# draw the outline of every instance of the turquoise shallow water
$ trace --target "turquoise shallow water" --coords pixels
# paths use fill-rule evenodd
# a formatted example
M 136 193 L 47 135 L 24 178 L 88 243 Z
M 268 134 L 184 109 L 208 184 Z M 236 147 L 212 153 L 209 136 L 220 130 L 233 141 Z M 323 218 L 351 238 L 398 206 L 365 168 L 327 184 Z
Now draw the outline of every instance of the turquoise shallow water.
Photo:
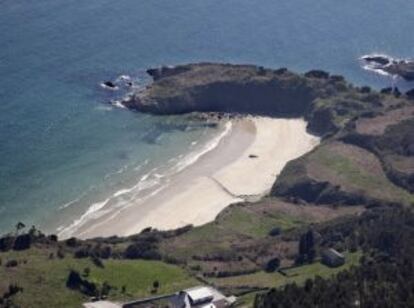
M 99 82 L 125 74 L 132 76 L 140 85 L 146 82 L 145 69 L 152 66 L 198 61 L 218 61 L 238 63 L 253 63 L 273 67 L 285 66 L 298 71 L 319 68 L 342 74 L 357 84 L 367 84 L 377 87 L 388 85 L 391 81 L 361 70 L 356 59 L 361 55 L 374 52 L 386 53 L 398 57 L 414 57 L 414 40 L 412 36 L 414 25 L 414 2 L 402 0 L 386 1 L 382 0 L 344 1 L 321 0 L 311 4 L 305 0 L 255 1 L 239 0 L 219 1 L 213 0 L 195 1 L 167 0 L 163 1 L 51 0 L 36 1 L 22 0 L 0 0 L 0 231 L 7 231 L 19 220 L 51 230 L 76 219 L 94 204 L 98 204 L 126 188 L 133 186 L 152 170 L 149 180 L 157 174 L 156 167 L 166 169 L 169 161 L 182 155 L 194 147 L 193 142 L 207 139 L 215 130 L 195 124 L 191 126 L 183 117 L 157 117 L 133 113 L 103 104 L 112 97 L 98 86 Z M 120 202 L 129 202 L 126 194 L 118 196 Z

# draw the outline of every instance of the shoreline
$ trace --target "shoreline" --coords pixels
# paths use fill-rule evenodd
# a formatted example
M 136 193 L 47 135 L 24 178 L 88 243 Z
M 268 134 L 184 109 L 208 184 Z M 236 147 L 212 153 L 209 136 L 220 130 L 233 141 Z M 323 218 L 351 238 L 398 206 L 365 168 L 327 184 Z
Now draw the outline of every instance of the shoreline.
M 314 148 L 319 142 L 319 138 L 306 132 L 306 122 L 302 119 L 279 119 L 263 117 L 244 117 L 231 120 L 231 131 L 223 137 L 215 148 L 205 153 L 194 163 L 173 176 L 167 186 L 155 192 L 142 203 L 132 204 L 116 213 L 112 213 L 89 222 L 82 226 L 71 235 L 81 238 L 88 238 L 113 235 L 124 236 L 138 233 L 144 229 L 150 227 L 162 230 L 173 229 L 190 224 L 197 226 L 213 221 L 218 214 L 229 205 L 237 202 L 258 200 L 269 192 L 276 178 L 288 161 L 292 160 L 304 154 Z

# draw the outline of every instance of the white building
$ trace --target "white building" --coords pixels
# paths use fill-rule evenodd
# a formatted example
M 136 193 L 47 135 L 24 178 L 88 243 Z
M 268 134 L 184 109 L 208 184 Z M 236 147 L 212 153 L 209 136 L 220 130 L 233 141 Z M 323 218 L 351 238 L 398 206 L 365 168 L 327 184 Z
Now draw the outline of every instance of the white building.
M 156 296 L 132 301 L 127 303 L 117 303 L 106 301 L 99 301 L 82 304 L 86 308 L 127 308 L 138 307 L 142 308 L 153 307 L 159 307 L 160 301 L 163 301 L 162 307 L 177 308 L 222 308 L 227 307 L 236 301 L 235 296 L 227 297 L 217 290 L 208 286 L 199 286 L 184 290 L 174 294 Z
M 191 308 L 195 307 L 200 308 L 217 308 L 226 307 L 230 305 L 235 302 L 236 298 L 232 296 L 233 297 L 226 297 L 221 293 L 217 290 L 213 288 L 205 286 L 200 286 L 181 291 L 175 296 L 171 298 L 170 302 L 172 308 Z

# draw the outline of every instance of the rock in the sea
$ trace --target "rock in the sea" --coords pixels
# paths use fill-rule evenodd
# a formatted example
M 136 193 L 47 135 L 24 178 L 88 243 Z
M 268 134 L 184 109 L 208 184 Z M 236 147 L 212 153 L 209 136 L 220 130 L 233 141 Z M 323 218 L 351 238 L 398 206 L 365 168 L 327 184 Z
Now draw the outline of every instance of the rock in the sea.
M 365 68 L 368 68 L 370 70 L 376 71 L 382 74 L 388 74 L 394 76 L 398 76 L 408 81 L 414 81 L 414 60 L 408 60 L 394 59 L 388 56 L 384 55 L 368 55 L 360 58 L 365 62 Z
M 391 64 L 384 67 L 384 71 L 388 72 L 390 74 L 399 76 L 408 81 L 414 81 L 414 61 L 396 61 Z
M 116 87 L 116 85 L 111 81 L 106 81 L 102 83 L 104 84 L 103 85 L 108 88 L 115 89 Z
M 382 65 L 386 65 L 390 63 L 392 61 L 388 58 L 390 57 L 384 56 L 379 55 L 377 56 L 366 56 L 362 57 L 362 59 L 368 62 L 373 62 Z

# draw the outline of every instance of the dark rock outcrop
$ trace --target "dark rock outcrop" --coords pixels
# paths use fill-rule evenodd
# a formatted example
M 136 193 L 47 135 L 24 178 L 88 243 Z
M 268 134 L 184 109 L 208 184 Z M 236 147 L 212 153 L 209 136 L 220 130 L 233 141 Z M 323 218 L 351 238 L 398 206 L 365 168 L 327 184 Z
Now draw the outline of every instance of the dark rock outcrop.
M 364 60 L 368 62 L 373 62 L 382 65 L 386 65 L 390 63 L 391 61 L 387 56 L 383 56 L 377 55 L 379 56 L 367 56 L 363 57 Z
M 399 76 L 408 81 L 414 81 L 414 61 L 407 61 L 401 60 L 403 61 L 396 61 L 392 63 L 385 67 L 384 66 L 384 71 L 385 71 L 393 75 L 395 75 Z
M 361 58 L 364 62 L 364 67 L 377 72 L 386 73 L 394 76 L 398 76 L 408 81 L 414 81 L 414 60 L 407 60 L 395 59 L 391 57 L 384 55 L 368 55 Z
M 116 85 L 111 81 L 105 81 L 103 84 L 104 86 L 109 88 L 114 89 L 116 88 Z

